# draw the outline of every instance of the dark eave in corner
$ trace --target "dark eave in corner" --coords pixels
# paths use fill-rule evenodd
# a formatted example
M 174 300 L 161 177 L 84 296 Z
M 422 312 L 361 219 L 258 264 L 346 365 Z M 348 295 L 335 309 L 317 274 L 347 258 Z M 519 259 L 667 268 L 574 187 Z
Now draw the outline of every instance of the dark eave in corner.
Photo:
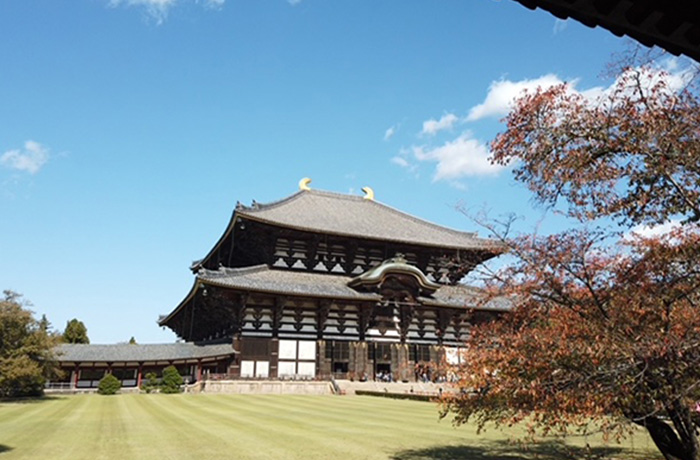
M 603 27 L 618 36 L 628 36 L 648 47 L 657 46 L 675 55 L 684 54 L 700 63 L 700 10 L 697 0 L 676 0 L 670 1 L 634 0 L 515 0 L 529 9 L 540 8 L 561 19 L 572 18 L 590 27 Z

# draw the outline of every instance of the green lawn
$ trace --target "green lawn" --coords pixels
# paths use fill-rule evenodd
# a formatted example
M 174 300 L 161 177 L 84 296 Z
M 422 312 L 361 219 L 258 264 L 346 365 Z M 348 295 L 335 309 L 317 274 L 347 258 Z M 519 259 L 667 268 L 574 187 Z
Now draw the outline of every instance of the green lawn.
M 605 445 L 596 439 L 573 439 L 568 446 L 551 440 L 522 450 L 508 440 L 511 435 L 493 430 L 479 437 L 471 427 L 453 428 L 448 420 L 439 421 L 435 404 L 363 396 L 191 395 L 132 394 L 112 396 L 86 395 L 50 398 L 36 401 L 0 403 L 0 460 L 21 459 L 239 459 L 371 459 L 416 460 L 428 459 L 507 460 L 581 458 L 658 459 L 650 441 L 642 434 L 621 444 Z M 583 448 L 587 440 L 594 446 L 590 451 Z

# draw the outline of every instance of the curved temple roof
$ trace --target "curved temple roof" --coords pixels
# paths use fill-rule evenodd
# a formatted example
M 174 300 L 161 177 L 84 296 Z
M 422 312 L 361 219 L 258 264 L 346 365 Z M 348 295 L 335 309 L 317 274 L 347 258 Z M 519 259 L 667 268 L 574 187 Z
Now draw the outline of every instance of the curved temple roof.
M 362 238 L 399 242 L 433 247 L 437 246 L 458 249 L 477 249 L 498 250 L 498 244 L 490 239 L 480 238 L 473 232 L 463 232 L 444 227 L 418 218 L 364 197 L 313 190 L 302 190 L 286 198 L 269 204 L 255 204 L 249 207 L 239 206 L 235 211 L 238 216 L 265 223 L 307 231 L 318 232 Z

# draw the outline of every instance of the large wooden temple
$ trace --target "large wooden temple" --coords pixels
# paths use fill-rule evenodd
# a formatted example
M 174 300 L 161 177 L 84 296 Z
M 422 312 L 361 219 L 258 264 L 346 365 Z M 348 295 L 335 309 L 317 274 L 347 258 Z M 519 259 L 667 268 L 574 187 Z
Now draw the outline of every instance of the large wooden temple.
M 237 205 L 225 232 L 205 257 L 191 265 L 196 278 L 189 293 L 171 313 L 160 318 L 159 325 L 167 326 L 186 342 L 209 343 L 231 342 L 236 356 L 226 371 L 230 378 L 342 378 L 373 379 L 379 375 L 397 380 L 413 380 L 417 363 L 437 363 L 446 356 L 455 360 L 455 351 L 466 338 L 470 324 L 493 317 L 504 308 L 491 305 L 479 306 L 479 291 L 458 282 L 477 265 L 499 254 L 503 249 L 494 241 L 429 223 L 375 201 L 371 189 L 364 188 L 365 197 L 310 190 L 308 179 L 303 179 L 298 192 L 282 200 L 267 204 Z

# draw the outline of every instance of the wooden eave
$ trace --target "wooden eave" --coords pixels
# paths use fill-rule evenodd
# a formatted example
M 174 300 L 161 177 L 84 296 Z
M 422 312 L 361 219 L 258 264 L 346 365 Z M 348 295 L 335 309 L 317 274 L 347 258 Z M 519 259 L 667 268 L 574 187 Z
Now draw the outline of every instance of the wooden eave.
M 462 238 L 467 238 L 471 235 L 474 240 L 473 246 L 466 244 L 431 243 L 427 241 L 417 241 L 406 238 L 397 238 L 390 235 L 375 236 L 335 230 L 325 230 L 317 228 L 313 223 L 306 225 L 283 223 L 257 215 L 262 211 L 272 208 L 282 206 L 293 201 L 305 193 L 313 193 L 333 199 L 353 201 L 354 197 L 329 192 L 309 191 L 300 191 L 283 199 L 267 204 L 258 204 L 256 208 L 241 206 L 237 206 L 224 232 L 206 256 L 192 265 L 191 269 L 196 272 L 197 269 L 206 265 L 211 257 L 216 253 L 235 230 L 236 224 L 241 219 L 266 225 L 281 230 L 285 229 L 319 235 L 330 235 L 343 238 L 380 243 L 385 242 L 426 249 L 445 249 L 461 253 L 484 253 L 491 256 L 482 259 L 487 260 L 505 252 L 506 248 L 497 242 L 484 238 L 479 238 L 474 232 L 464 232 L 441 226 L 403 212 L 381 203 L 373 202 L 373 205 L 381 207 L 383 213 L 387 215 L 395 215 L 402 219 L 407 219 L 434 231 L 449 233 Z
M 530 9 L 540 8 L 561 19 L 571 18 L 589 27 L 603 27 L 617 36 L 626 35 L 646 46 L 658 46 L 675 55 L 683 54 L 700 63 L 700 18 L 697 1 L 687 0 L 661 1 L 643 0 L 515 0 Z

